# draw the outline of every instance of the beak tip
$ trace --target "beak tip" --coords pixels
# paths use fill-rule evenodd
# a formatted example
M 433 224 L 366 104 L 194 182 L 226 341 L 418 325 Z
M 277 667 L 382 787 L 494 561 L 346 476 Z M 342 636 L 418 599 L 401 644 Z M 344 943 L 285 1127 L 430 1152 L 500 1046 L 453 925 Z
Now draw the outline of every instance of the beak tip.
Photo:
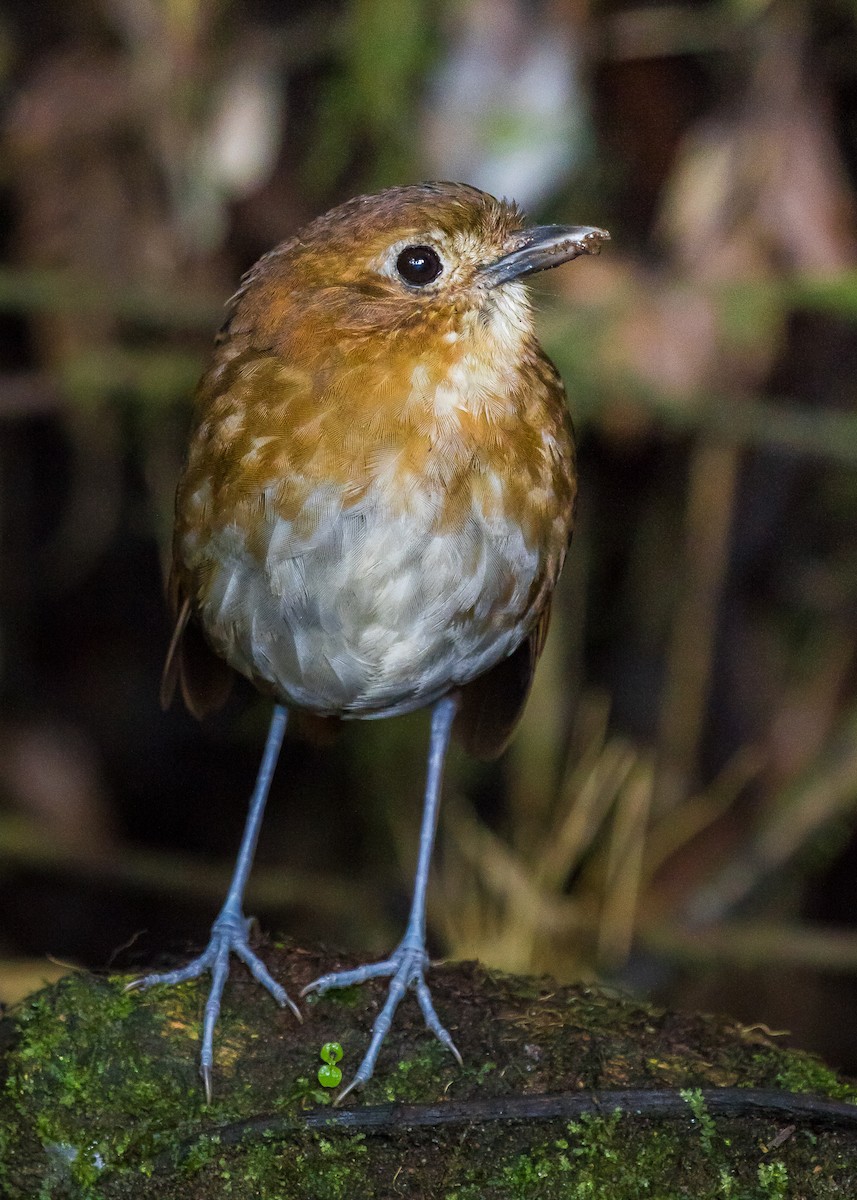
M 595 255 L 599 254 L 605 243 L 611 240 L 609 232 L 603 229 L 596 227 L 588 227 L 580 232 L 578 239 L 582 252 Z
M 523 241 L 518 247 L 487 266 L 484 270 L 485 277 L 491 286 L 558 266 L 584 254 L 597 255 L 611 236 L 605 229 L 588 226 L 538 226 L 522 232 Z

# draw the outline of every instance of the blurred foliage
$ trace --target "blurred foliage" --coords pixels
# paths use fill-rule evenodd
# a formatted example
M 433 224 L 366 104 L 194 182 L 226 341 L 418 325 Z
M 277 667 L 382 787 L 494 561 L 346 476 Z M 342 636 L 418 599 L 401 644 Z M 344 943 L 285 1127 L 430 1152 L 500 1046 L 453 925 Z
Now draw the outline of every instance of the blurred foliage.
M 161 575 L 192 387 L 235 281 L 260 253 L 341 198 L 388 184 L 453 176 L 515 195 L 536 217 L 603 224 L 614 236 L 608 253 L 537 282 L 542 337 L 563 373 L 580 438 L 580 518 L 533 697 L 511 752 L 488 769 L 453 755 L 433 902 L 434 935 L 449 953 L 570 978 L 596 974 L 799 1030 L 802 1041 L 853 1067 L 857 959 L 855 860 L 857 625 L 857 10 L 839 0 L 656 4 L 505 0 L 305 0 L 291 5 L 223 0 L 10 0 L 0 24 L 0 73 L 3 83 L 0 282 L 0 959 L 28 961 L 45 952 L 90 963 L 142 960 L 204 934 L 239 832 L 266 713 L 245 690 L 225 714 L 198 728 L 183 712 L 157 710 L 157 679 L 168 634 Z M 331 748 L 287 747 L 249 898 L 266 919 L 297 933 L 383 949 L 394 940 L 415 851 L 426 723 L 419 717 L 350 727 Z
M 373 191 L 394 179 L 412 179 L 420 166 L 419 144 L 414 136 L 414 114 L 419 104 L 419 93 L 437 48 L 436 7 L 427 0 L 357 0 L 341 9 L 334 39 L 338 61 L 322 91 L 313 128 L 313 139 L 304 164 L 303 177 L 312 191 L 318 194 L 336 186 L 346 172 L 352 173 L 356 190 Z M 359 162 L 366 147 L 371 147 L 367 163 Z

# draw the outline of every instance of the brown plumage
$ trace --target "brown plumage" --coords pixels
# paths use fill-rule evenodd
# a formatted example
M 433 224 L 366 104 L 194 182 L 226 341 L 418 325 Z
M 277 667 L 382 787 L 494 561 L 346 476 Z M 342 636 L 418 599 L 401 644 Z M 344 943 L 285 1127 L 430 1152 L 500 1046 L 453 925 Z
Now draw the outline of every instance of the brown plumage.
M 519 719 L 546 636 L 551 599 L 571 535 L 576 489 L 572 431 L 561 380 L 536 339 L 523 276 L 598 249 L 608 235 L 593 228 L 527 227 L 517 207 L 460 184 L 424 184 L 357 198 L 320 217 L 257 264 L 242 281 L 199 389 L 186 466 L 178 487 L 170 594 L 177 621 L 164 672 L 162 701 L 168 704 L 178 683 L 187 706 L 200 717 L 224 702 L 234 669 L 282 705 L 315 721 L 380 717 L 433 705 L 469 752 L 488 758 L 502 751 Z M 442 756 L 448 727 L 432 736 Z M 417 985 L 413 962 L 405 984 Z

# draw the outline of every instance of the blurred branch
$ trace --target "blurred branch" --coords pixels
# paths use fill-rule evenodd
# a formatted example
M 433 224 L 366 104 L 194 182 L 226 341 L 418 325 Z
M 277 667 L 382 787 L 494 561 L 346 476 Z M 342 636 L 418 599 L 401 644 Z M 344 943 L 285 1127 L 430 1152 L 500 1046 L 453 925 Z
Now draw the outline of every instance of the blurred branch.
M 583 908 L 576 899 L 542 887 L 534 877 L 530 864 L 516 854 L 460 801 L 448 817 L 449 836 L 455 840 L 456 847 L 476 875 L 490 897 L 507 912 L 514 914 L 514 924 L 527 926 L 529 930 L 547 930 L 567 934 L 573 929 L 582 930 L 587 924 Z
M 159 327 L 212 330 L 222 321 L 224 313 L 224 298 L 130 287 L 112 290 L 102 282 L 62 270 L 34 269 L 24 270 L 0 266 L 0 311 L 21 312 L 72 313 L 77 315 L 95 312 Z
M 731 445 L 777 449 L 796 455 L 818 458 L 849 466 L 857 465 L 857 414 L 806 409 L 786 400 L 771 401 L 750 397 L 708 396 L 689 406 L 679 406 L 673 397 L 642 391 L 636 381 L 629 381 L 628 394 L 622 398 L 626 407 L 629 396 L 668 431 L 675 434 L 704 433 Z M 167 401 L 191 392 L 204 362 L 202 356 L 179 352 L 156 354 L 117 350 L 109 355 L 88 355 L 69 365 L 65 383 L 72 383 L 77 394 L 106 393 L 120 389 L 141 400 L 156 398 Z M 62 381 L 45 372 L 19 372 L 0 376 L 0 420 L 49 412 L 69 400 Z M 575 392 L 572 366 L 565 365 L 568 345 L 547 340 L 552 355 L 567 376 L 576 423 L 581 428 L 602 418 L 611 409 L 612 397 Z
M 658 871 L 676 854 L 727 813 L 747 787 L 758 780 L 765 764 L 765 755 L 759 747 L 748 745 L 739 750 L 704 791 L 686 798 L 679 808 L 663 814 L 650 827 L 644 862 L 645 887 L 649 889 L 649 902 L 664 898 L 656 894 L 652 885 Z
M 134 848 L 112 849 L 107 853 L 93 854 L 46 837 L 43 827 L 16 817 L 0 816 L 0 866 L 67 872 L 89 881 L 153 891 L 163 895 L 221 903 L 230 881 L 231 866 L 208 863 L 192 856 Z M 361 884 L 358 880 L 338 877 L 318 870 L 306 871 L 261 865 L 254 868 L 247 890 L 247 907 L 268 910 L 301 905 L 342 921 L 358 910 L 365 923 L 384 928 L 379 889 Z
M 71 398 L 83 403 L 91 403 L 93 399 L 120 392 L 129 393 L 139 400 L 149 403 L 173 404 L 177 398 L 192 393 L 204 364 L 204 357 L 185 350 L 154 350 L 147 348 L 136 350 L 119 347 L 81 352 L 69 357 L 64 364 L 60 377 L 65 391 Z
M 698 396 L 690 403 L 640 388 L 638 381 L 629 379 L 621 401 L 626 408 L 633 403 L 673 434 L 704 434 L 730 445 L 780 450 L 791 454 L 822 459 L 848 466 L 857 465 L 857 413 L 809 409 L 784 398 L 771 401 L 733 393 Z M 572 381 L 573 369 L 558 346 L 547 339 L 549 349 L 566 377 L 575 415 L 580 426 L 600 419 L 611 407 L 612 400 L 603 396 L 576 395 Z
M 590 746 L 580 762 L 563 783 L 561 790 L 560 816 L 550 830 L 533 870 L 538 887 L 560 891 L 572 872 L 579 868 L 597 837 L 617 796 L 626 785 L 638 758 L 638 749 L 619 737 Z
M 174 403 L 176 399 L 192 392 L 203 365 L 202 356 L 182 351 L 133 351 L 116 348 L 109 351 L 94 351 L 76 355 L 67 361 L 63 370 L 55 372 L 18 372 L 0 375 L 0 421 L 49 413 L 76 404 L 81 407 L 91 407 L 103 398 L 121 392 L 147 403 Z
M 857 705 L 846 715 L 832 737 L 812 763 L 795 781 L 775 796 L 753 836 L 748 838 L 742 851 L 732 856 L 726 866 L 697 891 L 687 911 L 687 927 L 695 933 L 732 913 L 769 878 L 811 847 L 821 833 L 835 823 L 853 815 L 857 801 Z
M 636 940 L 641 948 L 683 964 L 730 964 L 756 969 L 766 966 L 794 966 L 836 972 L 857 972 L 857 934 L 827 926 L 780 922 L 742 921 L 717 925 L 701 931 L 669 923 L 644 926 L 637 931 Z

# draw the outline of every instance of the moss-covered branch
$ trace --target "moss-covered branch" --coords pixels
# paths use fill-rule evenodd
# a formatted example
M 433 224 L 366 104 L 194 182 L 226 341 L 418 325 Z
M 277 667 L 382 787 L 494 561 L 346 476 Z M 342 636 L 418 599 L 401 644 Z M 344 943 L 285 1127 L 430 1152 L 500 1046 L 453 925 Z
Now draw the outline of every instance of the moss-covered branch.
M 145 1197 L 290 1199 L 294 1197 L 429 1196 L 461 1200 L 497 1197 L 634 1200 L 643 1195 L 711 1200 L 728 1194 L 746 1200 L 854 1195 L 857 1182 L 857 1090 L 811 1057 L 778 1048 L 767 1035 L 713 1017 L 674 1015 L 591 988 L 492 974 L 471 963 L 434 969 L 434 997 L 466 1060 L 463 1071 L 424 1030 L 415 1004 L 404 1003 L 374 1079 L 347 1109 L 331 1109 L 331 1093 L 318 1084 L 319 1050 L 330 1039 L 345 1046 L 345 1072 L 357 1062 L 382 991 L 374 984 L 308 1004 L 303 1025 L 275 1007 L 238 967 L 229 985 L 218 1037 L 215 1100 L 206 1105 L 195 1067 L 204 987 L 193 984 L 140 996 L 122 991 L 122 981 L 75 975 L 34 996 L 0 1025 L 4 1083 L 0 1098 L 0 1190 L 12 1200 Z M 339 965 L 331 954 L 278 946 L 264 950 L 275 972 L 295 992 L 321 969 Z

